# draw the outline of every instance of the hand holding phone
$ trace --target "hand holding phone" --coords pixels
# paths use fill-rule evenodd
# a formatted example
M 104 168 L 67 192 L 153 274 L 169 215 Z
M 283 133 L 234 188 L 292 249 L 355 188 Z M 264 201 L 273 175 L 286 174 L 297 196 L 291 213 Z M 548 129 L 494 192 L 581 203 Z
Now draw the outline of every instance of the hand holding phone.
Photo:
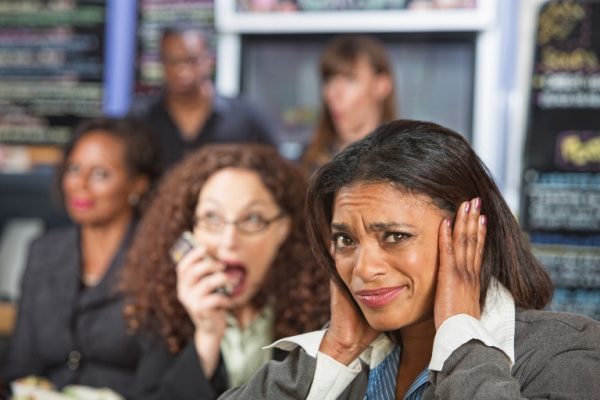
M 169 253 L 177 268 L 177 298 L 190 317 L 195 327 L 194 340 L 196 350 L 203 370 L 206 376 L 212 376 L 219 363 L 220 353 L 220 344 L 226 328 L 226 314 L 231 305 L 231 300 L 228 294 L 232 292 L 227 290 L 232 285 L 228 283 L 221 287 L 226 278 L 223 273 L 224 264 L 219 261 L 205 249 L 196 251 L 196 256 L 192 255 L 186 258 L 187 254 L 198 247 L 203 247 L 195 239 L 192 233 L 185 231 L 172 246 Z
M 225 312 L 231 308 L 231 299 L 226 288 L 231 285 L 227 276 L 224 272 L 225 265 L 209 253 L 207 247 L 197 242 L 191 232 L 184 232 L 171 247 L 169 253 L 174 262 L 178 260 L 175 265 L 177 298 L 192 320 L 196 328 L 196 332 L 204 332 L 204 334 L 220 340 L 225 328 Z
M 171 258 L 174 262 L 177 265 L 186 254 L 194 248 L 200 246 L 191 232 L 185 230 L 182 234 L 172 246 L 169 252 Z M 232 289 L 231 285 L 226 285 L 215 289 L 214 293 L 222 294 L 228 296 L 232 294 Z M 207 252 L 207 257 L 214 259 L 217 258 Z

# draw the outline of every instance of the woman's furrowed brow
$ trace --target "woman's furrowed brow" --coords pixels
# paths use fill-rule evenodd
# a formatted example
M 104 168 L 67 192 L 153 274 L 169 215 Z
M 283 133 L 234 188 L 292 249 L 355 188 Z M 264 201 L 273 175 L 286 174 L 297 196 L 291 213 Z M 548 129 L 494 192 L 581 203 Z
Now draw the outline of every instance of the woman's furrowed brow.
M 343 223 L 338 223 L 332 222 L 331 225 L 331 229 L 335 231 L 348 231 L 349 229 L 348 225 L 347 225 Z
M 396 222 L 378 222 L 366 225 L 368 230 L 374 232 L 383 232 L 392 230 L 403 229 L 415 229 L 414 225 L 406 223 Z M 347 224 L 341 223 L 332 222 L 331 229 L 335 231 L 348 231 L 351 229 Z
M 401 229 L 414 228 L 414 226 L 410 224 L 399 222 L 380 222 L 368 224 L 368 230 L 377 232 L 393 230 L 397 229 Z

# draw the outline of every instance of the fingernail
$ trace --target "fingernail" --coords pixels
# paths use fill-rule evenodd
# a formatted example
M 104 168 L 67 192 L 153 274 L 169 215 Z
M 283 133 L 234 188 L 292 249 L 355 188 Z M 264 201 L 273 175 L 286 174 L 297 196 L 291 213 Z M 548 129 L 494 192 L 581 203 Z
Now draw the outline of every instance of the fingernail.
M 487 223 L 487 219 L 485 215 L 481 215 L 479 218 L 480 225 L 486 225 Z
M 474 199 L 474 206 L 475 210 L 479 211 L 481 207 L 481 199 L 482 198 L 478 197 Z
M 446 226 L 449 228 L 451 228 L 451 220 L 452 219 L 448 218 L 446 220 Z
M 470 202 L 466 202 L 465 205 L 464 209 L 465 213 L 469 213 L 470 208 L 471 206 Z

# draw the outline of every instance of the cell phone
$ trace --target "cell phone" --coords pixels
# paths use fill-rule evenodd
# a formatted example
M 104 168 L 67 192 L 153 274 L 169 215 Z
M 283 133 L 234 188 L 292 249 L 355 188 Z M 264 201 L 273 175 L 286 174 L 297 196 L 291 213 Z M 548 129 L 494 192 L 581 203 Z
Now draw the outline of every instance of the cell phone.
M 178 264 L 185 255 L 194 248 L 199 246 L 192 233 L 188 231 L 182 232 L 182 234 L 172 246 L 169 252 L 171 258 L 175 264 Z
M 194 248 L 199 246 L 199 245 L 192 233 L 188 231 L 184 231 L 180 237 L 176 241 L 170 249 L 169 254 L 176 266 L 186 254 Z M 222 294 L 228 296 L 232 295 L 232 288 L 228 285 L 215 289 L 214 293 Z M 207 257 L 215 259 L 215 258 L 207 252 Z

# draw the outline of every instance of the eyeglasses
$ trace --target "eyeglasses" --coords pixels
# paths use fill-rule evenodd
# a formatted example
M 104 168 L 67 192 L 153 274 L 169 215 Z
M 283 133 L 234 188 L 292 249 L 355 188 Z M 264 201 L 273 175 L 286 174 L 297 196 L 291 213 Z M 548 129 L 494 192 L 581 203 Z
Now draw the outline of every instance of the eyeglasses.
M 189 66 L 193 67 L 198 65 L 202 62 L 205 57 L 201 56 L 179 57 L 168 57 L 164 56 L 162 59 L 163 64 L 168 67 L 177 67 L 181 65 Z
M 213 233 L 220 233 L 224 230 L 225 226 L 231 224 L 235 226 L 238 230 L 241 233 L 249 235 L 255 234 L 265 230 L 275 221 L 282 218 L 285 214 L 282 210 L 278 214 L 271 218 L 266 218 L 259 214 L 255 213 L 250 214 L 242 218 L 235 220 L 227 220 L 219 214 L 213 213 L 207 213 L 204 215 L 194 217 L 194 224 L 204 230 Z

